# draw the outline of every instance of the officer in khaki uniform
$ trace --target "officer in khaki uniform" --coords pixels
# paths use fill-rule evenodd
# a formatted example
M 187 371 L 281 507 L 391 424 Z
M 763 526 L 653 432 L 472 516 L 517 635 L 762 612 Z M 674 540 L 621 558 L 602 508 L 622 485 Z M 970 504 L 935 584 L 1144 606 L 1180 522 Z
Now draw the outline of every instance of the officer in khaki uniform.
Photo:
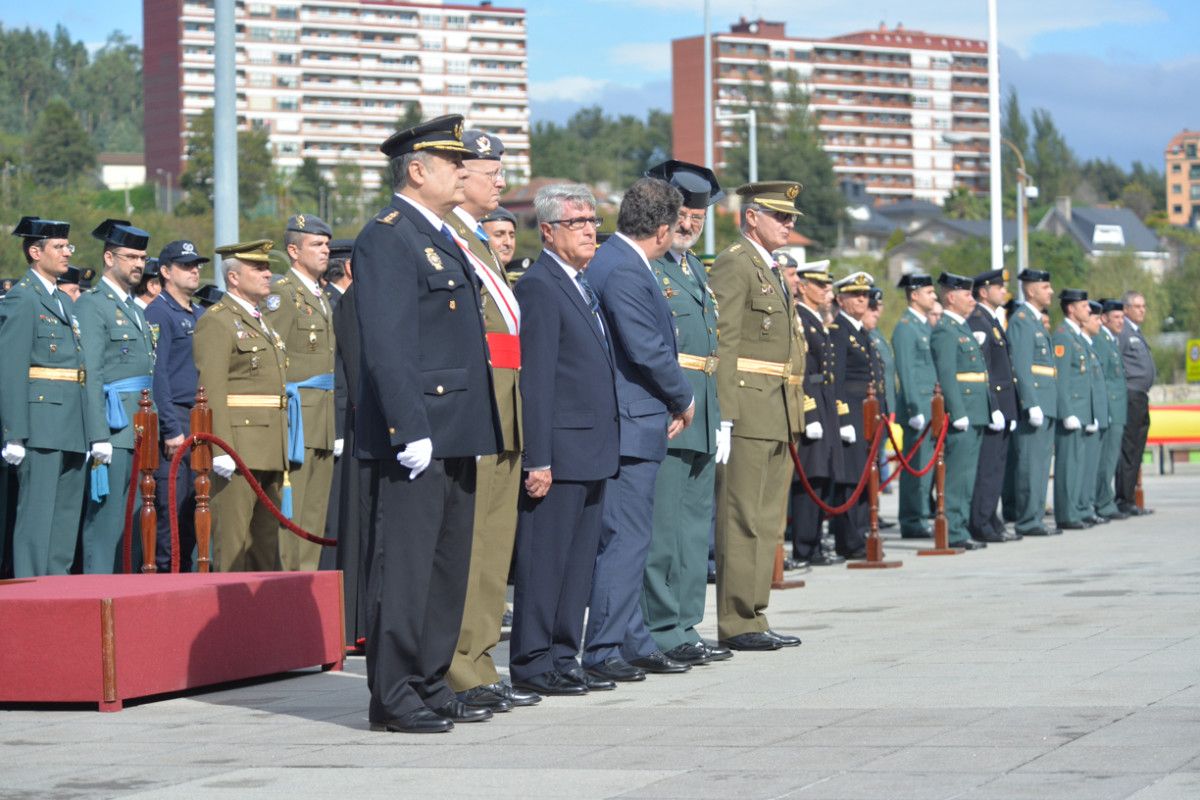
M 71 251 L 68 223 L 25 216 L 12 232 L 23 239 L 23 250 L 30 269 L 0 301 L 0 422 L 3 428 L 3 461 L 17 475 L 18 496 L 8 501 L 17 503 L 12 537 L 12 571 L 15 578 L 68 574 L 74 557 L 83 502 L 85 457 L 89 444 L 85 429 L 84 365 L 78 328 L 70 298 L 55 286 L 55 279 L 66 272 Z
M 289 479 L 293 500 L 293 520 L 307 532 L 324 531 L 335 458 L 341 455 L 341 441 L 335 437 L 334 361 L 335 345 L 331 305 L 317 282 L 327 269 L 331 228 L 314 215 L 297 214 L 289 219 L 285 233 L 285 248 L 292 266 L 288 273 L 273 282 L 271 294 L 265 299 L 265 319 L 282 338 L 287 352 L 288 436 Z M 284 570 L 316 570 L 322 547 L 292 534 L 281 526 L 279 542 L 281 563 Z
M 800 211 L 796 205 L 801 188 L 797 182 L 775 181 L 743 185 L 736 191 L 743 201 L 741 238 L 716 257 L 709 280 L 719 304 L 717 388 L 722 414 L 721 428 L 732 436 L 728 463 L 718 467 L 716 484 L 717 502 L 716 540 L 718 633 L 722 644 L 733 649 L 772 650 L 801 643 L 798 638 L 772 632 L 763 613 L 768 603 L 776 549 L 782 543 L 792 466 L 788 445 L 796 441 L 803 422 L 803 383 L 806 364 L 806 341 L 789 292 L 770 253 L 786 244 Z
M 480 130 L 466 130 L 461 140 L 471 153 L 463 158 L 467 174 L 463 202 L 444 218 L 481 285 L 481 298 L 502 442 L 501 452 L 481 456 L 476 466 L 476 482 L 470 566 L 462 622 L 446 681 L 464 703 L 497 711 L 536 704 L 541 698 L 535 693 L 515 688 L 500 679 L 490 651 L 499 643 L 507 592 L 507 580 L 516 535 L 517 509 L 521 477 L 521 433 L 519 307 L 479 220 L 498 207 L 499 197 L 506 184 L 500 161 L 505 147 L 499 138 Z
M 267 324 L 257 306 L 271 293 L 269 252 L 274 243 L 268 239 L 218 247 L 215 252 L 223 256 L 228 290 L 222 299 L 205 312 L 196 325 L 192 348 L 201 386 L 206 389 L 213 416 L 213 433 L 235 449 L 272 501 L 279 507 L 287 467 L 286 356 L 283 339 Z M 234 477 L 234 459 L 214 448 L 213 470 L 217 473 L 212 501 L 214 566 L 221 571 L 258 571 L 279 569 L 279 524 L 266 508 L 260 505 L 248 482 L 241 476 Z
M 1081 327 L 1090 315 L 1087 291 L 1067 288 L 1060 293 L 1060 305 L 1065 316 L 1052 336 L 1057 375 L 1057 409 L 1059 415 L 1054 437 L 1054 517 L 1059 530 L 1085 529 L 1092 526 L 1080 510 L 1085 472 L 1094 477 L 1086 468 L 1087 437 L 1096 435 L 1098 428 L 1094 402 L 1088 346 Z

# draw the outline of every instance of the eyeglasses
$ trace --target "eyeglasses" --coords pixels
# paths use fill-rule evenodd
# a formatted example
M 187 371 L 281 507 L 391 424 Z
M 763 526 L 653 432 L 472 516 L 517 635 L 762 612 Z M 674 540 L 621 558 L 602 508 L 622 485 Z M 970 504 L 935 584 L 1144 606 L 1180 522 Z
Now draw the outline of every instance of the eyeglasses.
M 68 243 L 61 243 L 63 244 L 43 245 L 43 249 L 53 249 L 61 251 L 64 251 L 69 254 L 73 254 L 76 250 L 76 246 Z
M 577 231 L 582 230 L 585 226 L 590 225 L 595 228 L 599 228 L 603 223 L 603 218 L 597 217 L 576 217 L 576 218 L 553 220 L 549 221 L 548 224 L 555 225 L 559 225 L 570 231 Z
M 123 260 L 130 261 L 135 263 L 140 262 L 145 263 L 147 259 L 146 254 L 136 254 L 121 252 L 114 252 L 114 256 L 122 259 Z
M 686 220 L 698 225 L 703 224 L 706 220 L 706 213 L 696 213 L 692 214 L 680 212 L 679 217 L 679 221 L 682 222 Z
M 502 169 L 486 170 L 475 170 L 468 168 L 468 174 L 478 176 L 489 182 L 497 182 L 502 176 Z

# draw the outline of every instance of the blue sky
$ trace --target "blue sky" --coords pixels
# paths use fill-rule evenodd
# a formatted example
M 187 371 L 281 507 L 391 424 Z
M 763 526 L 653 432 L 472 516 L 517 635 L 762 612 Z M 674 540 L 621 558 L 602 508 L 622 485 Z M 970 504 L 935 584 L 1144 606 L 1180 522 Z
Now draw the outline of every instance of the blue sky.
M 1200 3 L 1193 0 L 999 0 L 1002 84 L 1016 88 L 1026 112 L 1035 107 L 1048 108 L 1080 158 L 1109 157 L 1126 166 L 1135 159 L 1161 166 L 1162 151 L 1171 136 L 1185 127 L 1200 128 L 1200 108 L 1195 101 L 1200 73 Z M 670 39 L 703 33 L 702 0 L 530 0 L 523 5 L 528 11 L 530 88 L 534 119 L 564 120 L 580 106 L 598 104 L 610 113 L 644 114 L 650 108 L 670 109 Z M 828 36 L 877 26 L 881 22 L 940 33 L 986 37 L 986 0 L 711 0 L 713 31 L 725 30 L 741 14 L 785 22 L 790 35 Z M 38 3 L 0 0 L 0 19 L 6 27 L 65 25 L 74 38 L 98 44 L 114 29 L 141 41 L 141 0 L 42 0 Z

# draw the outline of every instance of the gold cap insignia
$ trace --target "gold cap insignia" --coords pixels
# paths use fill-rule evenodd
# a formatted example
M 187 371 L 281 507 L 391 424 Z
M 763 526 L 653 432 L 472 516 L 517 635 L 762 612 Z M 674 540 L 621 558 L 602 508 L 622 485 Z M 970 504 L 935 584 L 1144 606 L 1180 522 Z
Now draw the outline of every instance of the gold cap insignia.
M 485 136 L 480 136 L 475 141 L 475 149 L 482 155 L 489 155 L 492 151 L 492 145 L 489 137 Z
M 296 226 L 298 230 L 302 230 L 305 228 L 306 222 L 304 215 L 301 214 L 296 216 Z
M 790 200 L 795 200 L 799 193 L 799 188 L 796 184 L 788 187 L 786 191 L 786 197 Z

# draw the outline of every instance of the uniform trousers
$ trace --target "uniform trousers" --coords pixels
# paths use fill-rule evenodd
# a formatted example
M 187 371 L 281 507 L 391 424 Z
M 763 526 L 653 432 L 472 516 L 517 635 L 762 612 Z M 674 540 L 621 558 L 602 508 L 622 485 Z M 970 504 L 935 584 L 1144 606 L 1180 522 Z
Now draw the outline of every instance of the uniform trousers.
M 17 496 L 15 471 L 10 469 L 7 462 L 0 461 L 0 579 L 10 578 L 12 574 L 12 527 L 15 520 L 16 502 Z
M 395 718 L 422 707 L 437 708 L 455 698 L 446 680 L 460 627 L 468 577 L 474 509 L 476 465 L 474 457 L 435 459 L 415 480 L 409 480 L 410 470 L 394 460 L 374 462 L 376 507 L 368 589 L 370 600 L 366 652 L 371 721 L 379 722 Z
M 973 538 L 998 537 L 1004 533 L 1004 525 L 997 512 L 1005 478 L 1009 449 L 1010 436 L 1007 424 L 1001 431 L 984 428 L 977 462 L 985 468 L 978 469 L 973 489 L 968 530 Z
M 304 464 L 293 465 L 288 477 L 292 488 L 293 522 L 306 531 L 319 535 L 325 529 L 330 488 L 333 476 L 334 458 L 331 450 L 320 450 L 305 447 Z M 321 556 L 322 546 L 294 535 L 281 526 L 279 534 L 280 561 L 284 570 L 316 570 Z
M 1127 418 L 1120 449 L 1120 456 L 1116 472 L 1116 482 L 1115 489 L 1117 506 L 1134 506 L 1137 479 L 1142 463 L 1150 423 L 1147 393 L 1130 389 L 1128 393 L 1127 410 Z
M 1079 500 L 1077 507 L 1081 519 L 1087 519 L 1096 516 L 1096 503 L 1097 487 L 1096 478 L 1099 469 L 1103 438 L 1108 429 L 1106 427 L 1094 433 L 1084 435 L 1079 472 L 1080 476 Z
M 18 482 L 17 506 L 12 538 L 13 576 L 18 578 L 68 574 L 74 560 L 83 503 L 85 454 L 27 447 L 24 459 L 16 470 Z
M 1114 486 L 1117 466 L 1125 427 L 1124 423 L 1114 423 L 1102 432 L 1099 461 L 1097 465 L 1095 507 L 1097 515 L 1110 516 L 1118 511 Z
M 191 572 L 196 568 L 197 560 L 194 518 L 195 508 L 194 472 L 190 469 L 190 453 L 182 457 L 176 477 L 176 505 L 178 520 L 179 572 Z M 160 441 L 160 461 L 155 473 L 156 484 L 155 503 L 157 517 L 156 566 L 159 572 L 168 572 L 170 568 L 171 545 L 168 484 L 171 457 L 167 455 L 165 446 Z
M 822 525 L 825 515 L 819 506 L 808 495 L 798 477 L 792 481 L 790 503 L 791 531 L 793 557 L 797 560 L 806 561 L 821 553 L 821 541 Z M 834 505 L 835 487 L 831 478 L 809 476 L 809 482 L 815 494 L 828 505 Z
M 970 425 L 966 430 L 949 429 L 945 442 L 945 496 L 944 507 L 948 533 L 948 542 L 951 546 L 962 544 L 970 538 L 968 525 L 971 513 L 973 486 L 976 480 L 983 426 Z
M 1060 419 L 1056 424 L 1054 443 L 1054 487 L 1053 492 L 1055 521 L 1060 525 L 1080 523 L 1083 517 L 1080 509 L 1084 467 L 1085 433 L 1082 428 L 1068 432 Z
M 864 489 L 860 494 L 858 500 L 845 512 L 830 519 L 830 529 L 835 541 L 835 552 L 844 557 L 852 556 L 863 551 L 869 526 L 869 516 L 870 510 L 868 492 Z M 840 506 L 848 501 L 857 487 L 857 480 L 855 484 L 837 482 L 834 486 L 833 495 L 833 504 Z
M 544 498 L 534 499 L 522 492 L 519 500 L 514 583 L 513 623 L 510 642 L 510 675 L 515 680 L 523 680 L 552 671 L 564 671 L 577 667 L 586 611 L 601 531 L 601 519 L 607 480 L 574 482 L 555 480 Z
M 901 535 L 916 538 L 923 538 L 929 536 L 929 501 L 934 471 L 931 470 L 921 477 L 914 477 L 905 470 L 899 477 L 899 523 Z M 906 425 L 903 426 L 905 455 L 914 469 L 919 471 L 933 455 L 936 438 L 931 431 L 926 434 L 915 454 L 909 456 L 908 451 L 921 433 Z
M 228 481 L 214 473 L 213 482 L 214 487 L 211 501 L 213 565 L 216 570 L 222 572 L 255 571 L 274 571 L 280 569 L 278 539 L 280 535 L 280 528 L 276 519 L 258 499 L 245 478 L 237 473 Z M 252 470 L 252 474 L 260 484 L 268 498 L 278 507 L 280 503 L 283 475 L 282 471 Z M 289 530 L 285 535 L 294 536 Z
M 764 612 L 768 605 L 776 551 L 783 539 L 792 466 L 786 442 L 732 436 L 729 463 L 717 466 L 716 487 L 716 544 L 718 635 L 721 640 L 746 633 L 767 631 L 769 626 Z
M 1013 492 L 1015 511 L 1015 531 L 1022 534 L 1043 529 L 1055 424 L 1054 418 L 1046 417 L 1041 426 L 1034 427 L 1025 419 L 1019 420 L 1016 432 L 1016 463 L 1013 474 L 1014 478 Z
M 641 608 L 645 624 L 659 649 L 667 651 L 688 643 L 698 643 L 701 638 L 694 628 L 703 620 L 706 595 L 709 542 L 712 524 L 716 470 L 715 455 L 680 449 L 669 449 L 656 477 L 653 519 L 653 533 L 642 586 Z
M 98 502 L 92 500 L 90 487 L 96 471 L 94 467 L 87 469 L 87 500 L 82 530 L 83 572 L 87 574 L 115 574 L 123 571 L 123 536 L 125 521 L 125 510 L 132 472 L 133 450 L 114 446 L 108 470 L 109 494 Z M 134 572 L 140 572 L 141 560 L 140 526 L 134 525 L 131 565 Z
M 476 466 L 476 489 L 470 563 L 462 621 L 454 654 L 447 677 L 451 689 L 458 692 L 500 681 L 490 652 L 499 643 L 507 593 L 507 578 L 511 563 L 517 524 L 517 502 L 521 479 L 521 453 L 505 452 L 499 454 L 482 456 Z

